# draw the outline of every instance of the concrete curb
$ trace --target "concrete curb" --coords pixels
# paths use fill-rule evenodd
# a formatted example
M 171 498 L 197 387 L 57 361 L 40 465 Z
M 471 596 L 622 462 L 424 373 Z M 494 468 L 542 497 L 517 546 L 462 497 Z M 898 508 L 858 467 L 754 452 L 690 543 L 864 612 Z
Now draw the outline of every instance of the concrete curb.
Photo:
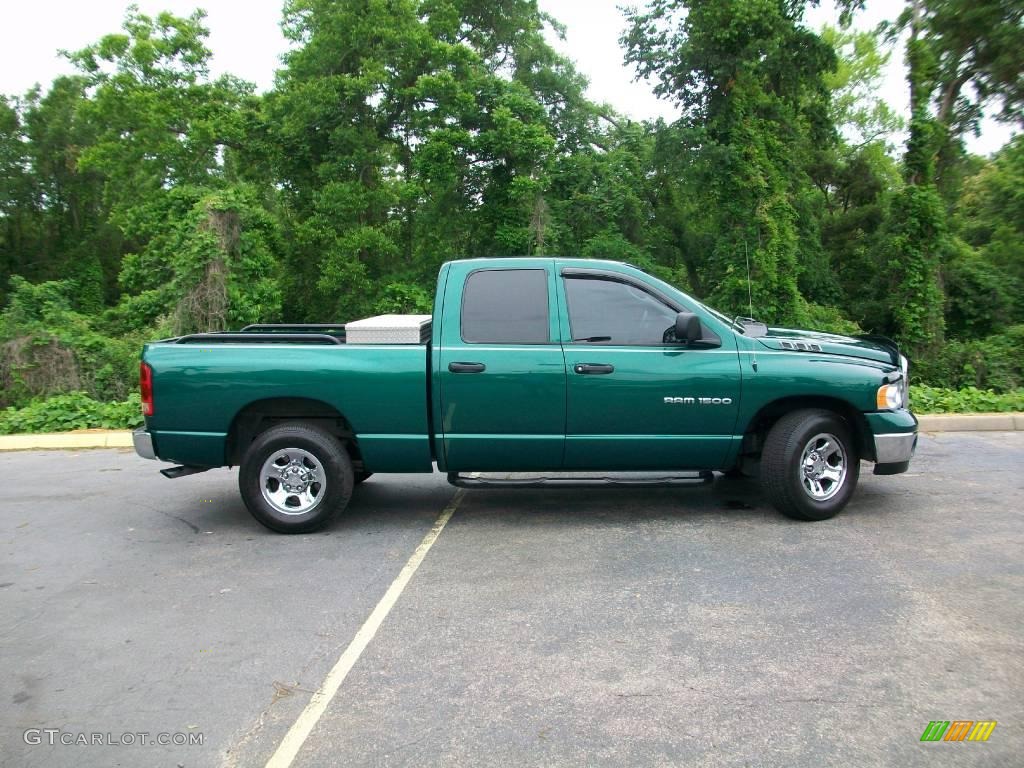
M 110 430 L 97 430 L 76 432 L 24 434 L 0 436 L 0 451 L 51 449 L 128 448 L 133 448 L 132 431 Z
M 954 431 L 1007 431 L 1024 430 L 1024 413 L 980 413 L 978 414 L 935 414 L 918 416 L 920 431 L 925 432 Z
M 112 430 L 92 430 L 75 432 L 27 434 L 0 436 L 0 451 L 55 449 L 127 448 L 133 448 L 132 431 Z M 938 414 L 918 416 L 920 432 L 1020 431 L 1024 431 L 1024 413 L 984 413 L 980 414 Z

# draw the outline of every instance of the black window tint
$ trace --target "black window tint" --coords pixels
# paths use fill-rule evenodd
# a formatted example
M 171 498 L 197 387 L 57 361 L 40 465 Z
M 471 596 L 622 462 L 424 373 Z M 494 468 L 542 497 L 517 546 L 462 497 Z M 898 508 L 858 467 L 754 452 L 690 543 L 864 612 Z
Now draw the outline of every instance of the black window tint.
M 650 294 L 638 288 L 618 282 L 600 279 L 578 279 L 568 278 L 565 282 L 571 332 L 574 341 L 588 340 L 612 344 L 635 345 L 660 345 L 664 343 L 667 331 L 674 328 L 677 312 Z
M 542 269 L 515 269 L 510 270 L 479 270 L 470 274 L 465 283 L 461 314 L 462 340 L 471 343 L 549 343 L 548 294 L 548 273 Z

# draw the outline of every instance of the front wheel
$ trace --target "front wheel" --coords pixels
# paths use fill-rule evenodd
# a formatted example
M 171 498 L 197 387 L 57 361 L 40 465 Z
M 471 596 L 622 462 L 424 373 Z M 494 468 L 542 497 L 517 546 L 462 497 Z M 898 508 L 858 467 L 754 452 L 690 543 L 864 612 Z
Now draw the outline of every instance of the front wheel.
M 306 424 L 280 424 L 262 433 L 251 444 L 240 465 L 239 486 L 243 501 L 255 519 L 268 528 L 281 533 L 305 533 L 323 527 L 348 505 L 354 484 L 353 466 L 349 455 L 339 440 L 322 428 Z
M 818 521 L 831 518 L 845 507 L 854 492 L 859 476 L 859 457 L 846 423 L 834 413 L 825 410 L 807 409 L 790 413 L 781 418 L 770 430 L 762 452 L 761 471 L 762 486 L 774 506 L 785 515 L 799 520 Z

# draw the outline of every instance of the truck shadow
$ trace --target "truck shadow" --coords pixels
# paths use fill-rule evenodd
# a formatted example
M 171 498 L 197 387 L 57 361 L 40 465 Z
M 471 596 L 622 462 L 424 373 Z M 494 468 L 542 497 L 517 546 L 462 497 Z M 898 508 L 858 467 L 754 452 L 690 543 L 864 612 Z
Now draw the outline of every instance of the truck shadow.
M 510 522 L 543 519 L 554 525 L 603 525 L 622 522 L 716 518 L 759 521 L 777 514 L 763 498 L 756 480 L 745 478 L 739 479 L 717 476 L 713 483 L 686 486 L 635 488 L 619 486 L 574 488 L 468 489 L 458 512 L 464 516 L 507 518 Z
M 663 488 L 634 488 L 618 486 L 575 488 L 486 488 L 466 490 L 457 512 L 457 518 L 504 520 L 509 525 L 544 522 L 551 525 L 579 526 L 659 520 L 720 520 L 802 525 L 779 514 L 763 496 L 757 480 L 716 475 L 713 483 Z M 380 476 L 356 488 L 348 508 L 324 530 L 306 535 L 351 534 L 429 526 L 454 496 L 456 489 L 447 484 L 442 474 L 426 475 Z M 160 505 L 160 513 L 181 523 L 196 534 L 214 531 L 251 535 L 278 535 L 263 528 L 251 517 L 238 495 L 234 482 L 216 483 L 197 494 L 190 494 L 174 503 Z M 872 516 L 890 514 L 898 505 L 900 493 L 894 488 L 890 494 L 876 486 L 859 489 L 846 513 Z
M 320 531 L 298 535 L 313 536 L 334 533 L 430 526 L 457 491 L 445 481 L 441 474 L 376 477 L 355 489 L 349 507 L 331 524 Z M 180 492 L 167 494 L 155 502 L 147 502 L 146 507 L 166 518 L 181 535 L 204 535 L 208 532 L 228 533 L 238 535 L 280 535 L 265 528 L 251 516 L 238 493 L 237 478 L 233 471 L 204 476 L 198 489 L 179 484 Z
M 633 488 L 617 486 L 589 488 L 472 489 L 467 491 L 456 515 L 504 522 L 510 525 L 536 523 L 543 520 L 545 524 L 559 526 L 595 526 L 641 522 L 750 523 L 760 525 L 823 526 L 901 515 L 905 507 L 904 498 L 908 492 L 890 482 L 886 485 L 874 482 L 867 475 L 844 511 L 832 520 L 813 523 L 791 519 L 778 512 L 762 492 L 759 481 L 753 478 L 734 478 L 716 474 L 714 483 L 664 488 Z

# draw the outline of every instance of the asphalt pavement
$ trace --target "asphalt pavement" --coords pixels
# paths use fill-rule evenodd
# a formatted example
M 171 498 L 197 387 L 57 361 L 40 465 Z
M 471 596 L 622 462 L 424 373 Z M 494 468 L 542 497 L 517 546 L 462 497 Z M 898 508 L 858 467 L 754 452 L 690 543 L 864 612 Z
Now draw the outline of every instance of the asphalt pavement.
M 777 515 L 751 481 L 722 479 L 693 489 L 469 490 L 298 750 L 293 766 L 547 765 L 826 766 L 1020 766 L 1024 761 L 1024 432 L 924 434 L 909 474 L 874 478 L 867 464 L 849 508 L 832 521 L 800 524 Z M 376 476 L 357 490 L 351 509 L 325 532 L 291 537 L 269 533 L 250 518 L 237 495 L 236 472 L 221 470 L 171 481 L 129 451 L 23 451 L 0 456 L 0 651 L 7 684 L 0 700 L 0 766 L 261 766 L 270 758 L 455 493 L 440 474 Z M 925 727 L 933 720 L 998 721 L 987 742 L 920 742 Z M 203 742 L 154 744 L 159 739 Z

